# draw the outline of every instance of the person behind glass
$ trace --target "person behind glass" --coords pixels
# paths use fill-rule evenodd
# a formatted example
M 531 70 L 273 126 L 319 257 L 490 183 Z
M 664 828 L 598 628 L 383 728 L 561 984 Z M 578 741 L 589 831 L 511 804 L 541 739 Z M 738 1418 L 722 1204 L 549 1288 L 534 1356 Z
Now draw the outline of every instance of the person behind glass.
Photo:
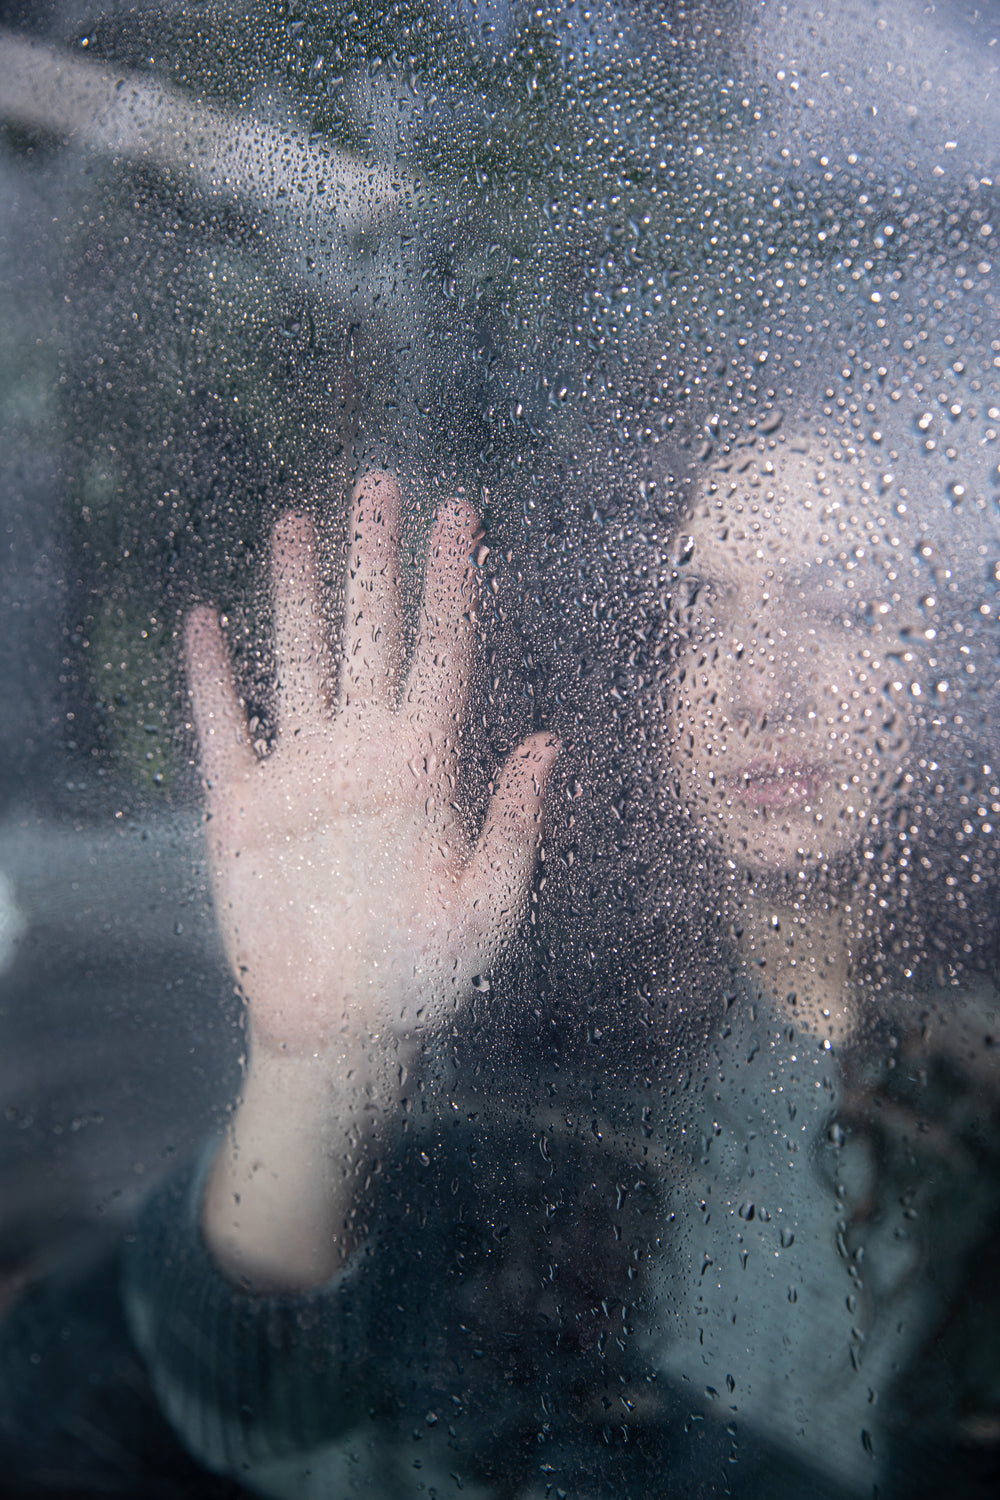
M 851 887 L 861 846 L 879 843 L 880 824 L 891 807 L 909 740 L 907 701 L 911 673 L 903 682 L 901 621 L 910 619 L 898 589 L 899 518 L 864 494 L 862 466 L 817 440 L 777 443 L 764 453 L 736 453 L 728 464 L 714 468 L 682 530 L 676 547 L 680 574 L 678 692 L 673 709 L 671 760 L 680 778 L 681 798 L 709 838 L 750 881 L 741 945 L 766 968 L 773 993 L 795 992 L 798 1020 L 833 1043 L 853 1030 L 858 995 L 851 978 L 852 925 L 837 892 Z
M 690 817 L 744 882 L 739 944 L 748 980 L 726 1028 L 732 1078 L 709 1099 L 703 1133 L 715 1153 L 693 1161 L 681 1198 L 697 1184 L 716 1210 L 701 1234 L 671 1239 L 645 1278 L 658 1307 L 646 1333 L 649 1364 L 670 1388 L 731 1389 L 733 1412 L 792 1473 L 821 1475 L 846 1494 L 883 1481 L 887 1444 L 871 1399 L 912 1356 L 928 1318 L 923 1291 L 879 1244 L 896 1232 L 889 1218 L 869 1235 L 869 1288 L 842 1251 L 849 1203 L 829 1161 L 818 1168 L 842 1096 L 837 1054 L 864 1028 L 866 944 L 877 922 L 858 901 L 858 873 L 881 845 L 910 749 L 912 685 L 921 668 L 905 641 L 910 582 L 899 582 L 904 517 L 872 495 L 862 455 L 797 433 L 708 471 L 679 538 L 678 654 L 667 717 L 671 762 Z M 377 474 L 356 489 L 339 665 L 322 624 L 317 532 L 301 514 L 281 519 L 272 544 L 277 708 L 274 747 L 254 747 L 217 617 L 201 608 L 187 622 L 187 664 L 205 784 L 214 902 L 227 953 L 246 1001 L 249 1034 L 246 1079 L 230 1128 L 205 1177 L 199 1225 L 213 1262 L 252 1298 L 348 1287 L 378 1230 L 359 1229 L 360 1185 L 392 1133 L 406 1078 L 427 1039 L 468 1002 L 474 978 L 500 963 L 526 908 L 542 828 L 545 783 L 559 750 L 550 736 L 532 735 L 500 771 L 482 829 L 474 838 L 460 806 L 462 726 L 474 648 L 476 516 L 457 502 L 440 515 L 431 539 L 418 646 L 405 671 L 399 545 L 402 499 L 392 479 Z M 166 1383 L 165 1404 L 192 1445 L 217 1467 L 221 1443 Z
M 977 607 L 989 509 L 941 522 L 939 501 L 921 465 L 876 468 L 864 445 L 811 426 L 743 445 L 710 466 L 677 538 L 676 671 L 666 715 L 670 765 L 696 837 L 708 842 L 729 880 L 729 913 L 743 970 L 743 993 L 724 1021 L 726 1081 L 708 1100 L 700 1137 L 712 1147 L 691 1174 L 714 1205 L 712 1221 L 690 1246 L 688 1321 L 660 1367 L 677 1378 L 731 1386 L 741 1414 L 787 1453 L 800 1449 L 849 1493 L 923 1493 L 921 1465 L 946 1445 L 945 1399 L 915 1419 L 923 1395 L 910 1375 L 996 1213 L 998 1082 L 994 1061 L 982 1042 L 996 998 L 991 972 L 997 861 L 988 826 L 980 834 L 944 800 L 975 788 L 988 807 L 995 637 Z M 955 981 L 938 978 L 930 936 L 945 948 Z
M 866 1025 L 864 968 L 885 932 L 915 938 L 893 976 L 914 994 L 924 982 L 917 969 L 931 966 L 918 938 L 954 912 L 954 972 L 965 958 L 965 984 L 991 968 L 982 952 L 984 915 L 992 934 L 993 827 L 974 828 L 960 809 L 992 796 L 996 696 L 994 587 L 986 577 L 993 536 L 987 500 L 969 501 L 970 516 L 946 514 L 919 464 L 905 486 L 905 465 L 882 477 L 862 444 L 793 428 L 788 436 L 738 449 L 708 473 L 674 543 L 677 571 L 675 691 L 667 711 L 669 761 L 694 828 L 722 855 L 741 892 L 740 948 L 768 977 L 768 986 L 830 1048 Z M 962 472 L 971 491 L 980 454 Z M 946 879 L 948 853 L 963 880 Z
M 478 977 L 500 966 L 527 908 L 557 744 L 542 733 L 517 746 L 497 775 L 482 827 L 472 826 L 461 801 L 464 714 L 474 662 L 477 519 L 465 503 L 446 505 L 432 530 L 416 647 L 406 660 L 400 553 L 401 493 L 387 475 L 369 475 L 355 491 L 339 654 L 323 621 L 320 542 L 312 521 L 294 511 L 278 520 L 271 547 L 276 669 L 274 742 L 260 743 L 240 699 L 221 620 L 206 606 L 189 615 L 184 646 L 206 798 L 206 834 L 217 923 L 247 1010 L 246 1076 L 223 1140 L 151 1199 L 125 1253 L 119 1290 L 134 1374 L 202 1473 L 266 1496 L 469 1494 L 536 1500 L 553 1484 L 579 1494 L 656 1494 L 664 1472 L 691 1494 L 723 1463 L 733 1493 L 860 1495 L 891 1479 L 877 1398 L 912 1357 L 929 1323 L 925 1289 L 898 1247 L 905 1197 L 868 1232 L 863 1275 L 847 1219 L 853 1182 L 828 1157 L 841 1095 L 837 1055 L 864 1029 L 866 916 L 856 908 L 857 872 L 879 845 L 911 747 L 914 658 L 904 637 L 904 591 L 892 577 L 902 542 L 887 510 L 870 496 L 862 463 L 806 436 L 708 469 L 678 540 L 677 658 L 664 713 L 672 774 L 696 831 L 743 883 L 738 940 L 746 974 L 724 1009 L 701 1097 L 664 1103 L 664 1194 L 636 1236 L 585 1214 L 546 1271 L 518 1257 L 519 1215 L 559 1226 L 569 1200 L 544 1152 L 530 1151 L 549 1184 L 537 1200 L 482 1201 L 497 1172 L 475 1177 L 467 1205 L 441 1133 L 393 1168 L 418 1057 L 464 1013 Z M 596 1342 L 577 1337 L 572 1260 L 589 1256 L 606 1283 L 585 1295 L 605 1307 Z M 616 1266 L 588 1244 L 610 1226 L 623 1253 L 645 1236 L 641 1263 Z M 21 1354 L 44 1326 L 69 1326 L 61 1306 L 20 1330 Z M 596 1159 L 576 1164 L 585 1191 L 607 1200 Z M 618 1301 L 617 1275 L 641 1289 L 641 1318 Z M 485 1248 L 471 1254 L 468 1214 L 480 1214 Z M 608 1413 L 621 1407 L 631 1437 L 616 1444 Z M 470 1161 L 488 1124 L 470 1111 Z M 452 1186 L 440 1192 L 417 1179 L 436 1168 Z M 472 1289 L 482 1264 L 494 1273 L 481 1294 Z M 188 1473 L 180 1493 L 202 1493 Z

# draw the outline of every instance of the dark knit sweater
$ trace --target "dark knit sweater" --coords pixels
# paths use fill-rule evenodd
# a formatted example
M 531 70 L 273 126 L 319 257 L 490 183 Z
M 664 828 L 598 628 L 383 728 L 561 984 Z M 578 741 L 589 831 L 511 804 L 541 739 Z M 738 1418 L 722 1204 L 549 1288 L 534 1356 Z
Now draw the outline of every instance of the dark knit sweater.
M 955 1117 L 935 1134 L 904 1112 L 910 1069 L 888 1088 L 846 1096 L 823 1050 L 788 1035 L 775 1016 L 749 1008 L 720 1041 L 695 1105 L 678 1109 L 667 1133 L 651 1131 L 644 1101 L 626 1102 L 617 1121 L 578 1118 L 560 1132 L 538 1112 L 500 1130 L 458 1110 L 401 1140 L 367 1208 L 374 1227 L 346 1270 L 321 1289 L 301 1296 L 254 1296 L 219 1273 L 200 1239 L 200 1198 L 207 1156 L 154 1192 L 129 1240 L 40 1283 L 5 1320 L 0 1338 L 0 1495 L 130 1495 L 136 1500 L 228 1500 L 232 1497 L 525 1500 L 656 1500 L 725 1494 L 792 1500 L 884 1494 L 932 1495 L 945 1474 L 955 1496 L 987 1495 L 996 1477 L 987 1454 L 983 1489 L 960 1446 L 964 1370 L 997 1345 L 995 1281 L 951 1365 L 935 1353 L 941 1308 L 954 1297 L 997 1202 L 996 1141 L 969 1092 L 949 1082 L 940 1107 Z M 882 1186 L 868 1170 L 875 1127 Z M 920 1392 L 936 1393 L 931 1415 L 920 1408 Z

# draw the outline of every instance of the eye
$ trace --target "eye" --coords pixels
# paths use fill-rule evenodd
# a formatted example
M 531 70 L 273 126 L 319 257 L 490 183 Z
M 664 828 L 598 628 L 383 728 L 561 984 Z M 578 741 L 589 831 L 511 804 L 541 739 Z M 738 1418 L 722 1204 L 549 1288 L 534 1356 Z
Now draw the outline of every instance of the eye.
M 843 631 L 848 632 L 853 630 L 859 622 L 852 612 L 841 609 L 831 612 L 828 618 L 831 624 Z
M 828 603 L 824 602 L 810 609 L 809 616 L 813 633 L 825 632 L 848 636 L 871 630 L 875 621 L 867 605 L 860 601 L 832 600 Z
M 871 629 L 890 624 L 892 619 L 892 604 L 883 599 L 875 599 L 866 603 L 863 607 L 862 612 L 865 625 Z

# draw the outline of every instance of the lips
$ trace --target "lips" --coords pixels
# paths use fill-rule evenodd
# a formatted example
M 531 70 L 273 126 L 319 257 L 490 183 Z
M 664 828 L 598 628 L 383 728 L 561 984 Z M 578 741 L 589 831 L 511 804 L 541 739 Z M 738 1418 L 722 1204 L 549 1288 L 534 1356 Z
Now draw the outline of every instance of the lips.
M 762 808 L 790 808 L 813 800 L 819 796 L 828 776 L 822 768 L 804 761 L 783 760 L 750 763 L 725 777 L 725 786 L 739 802 Z

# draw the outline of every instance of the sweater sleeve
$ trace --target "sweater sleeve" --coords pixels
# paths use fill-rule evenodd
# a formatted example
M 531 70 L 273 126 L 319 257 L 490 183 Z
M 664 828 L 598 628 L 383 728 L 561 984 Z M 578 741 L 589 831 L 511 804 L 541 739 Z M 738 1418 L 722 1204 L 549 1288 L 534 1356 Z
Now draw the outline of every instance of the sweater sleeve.
M 370 1251 L 362 1247 L 344 1270 L 323 1287 L 301 1295 L 254 1295 L 228 1280 L 215 1265 L 201 1238 L 200 1205 L 210 1157 L 207 1152 L 199 1165 L 165 1184 L 148 1202 L 126 1254 L 123 1283 L 124 1305 L 134 1341 L 143 1357 L 162 1408 L 189 1451 L 211 1470 L 244 1479 L 257 1468 L 270 1468 L 288 1457 L 332 1444 L 369 1416 L 372 1408 L 371 1340 L 367 1337 L 370 1276 L 366 1275 Z

